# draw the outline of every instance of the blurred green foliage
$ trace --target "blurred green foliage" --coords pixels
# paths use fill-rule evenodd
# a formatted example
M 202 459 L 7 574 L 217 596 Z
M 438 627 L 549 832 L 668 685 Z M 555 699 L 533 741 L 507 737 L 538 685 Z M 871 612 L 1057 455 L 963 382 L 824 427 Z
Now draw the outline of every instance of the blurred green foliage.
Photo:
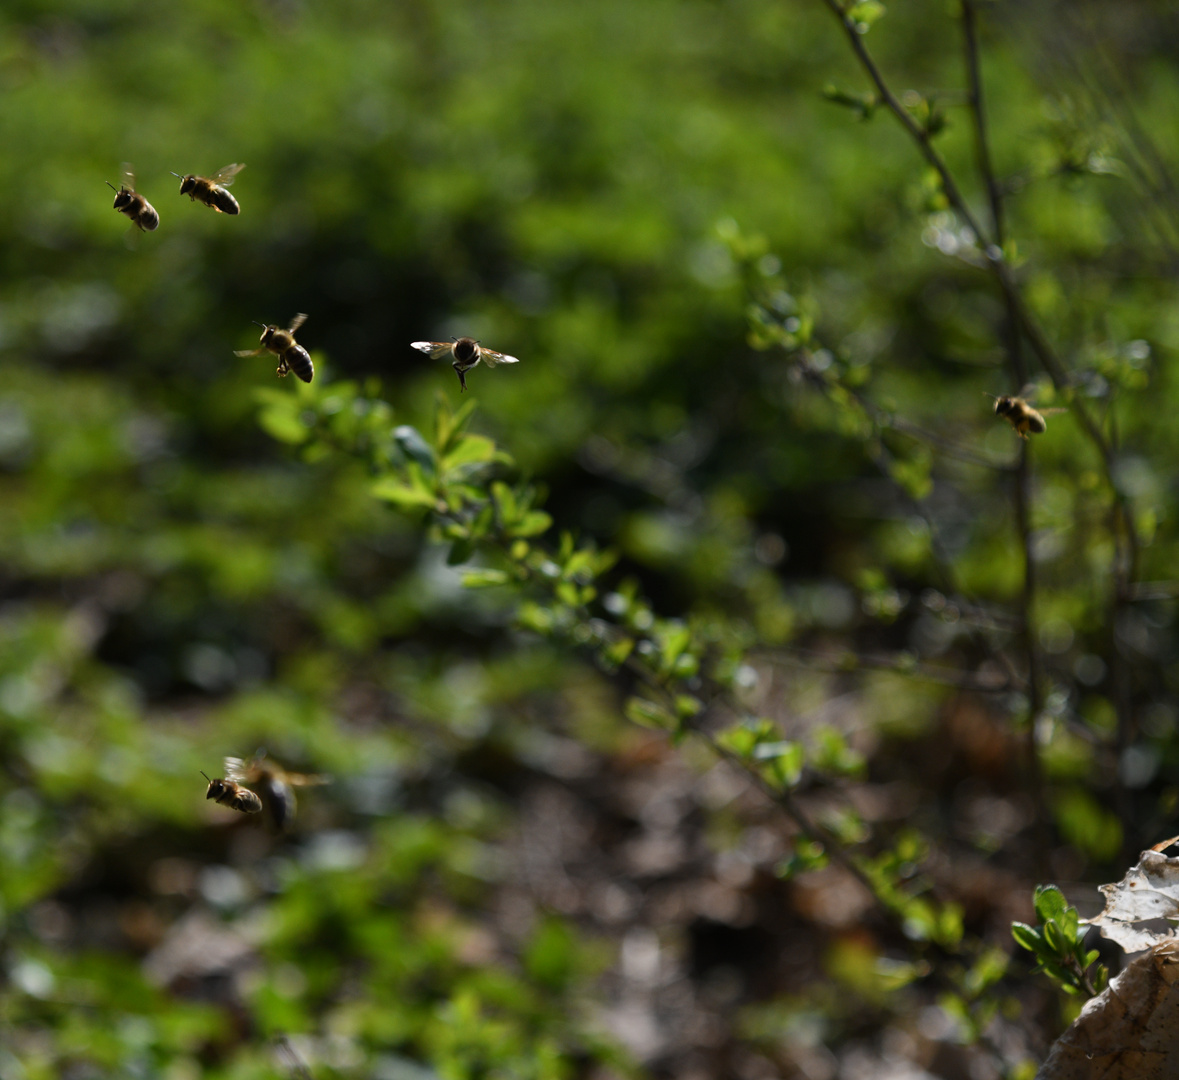
M 835 1068 L 858 1039 L 940 1009 L 944 1035 L 918 1042 L 974 1047 L 1018 1013 L 1005 952 L 1013 906 L 1050 873 L 1079 880 L 1158 838 L 1179 799 L 1172 777 L 1179 682 L 1174 630 L 1177 494 L 1171 481 L 1175 263 L 1173 15 L 1143 0 L 1109 21 L 1096 4 L 1022 13 L 984 9 L 983 67 L 993 154 L 1007 200 L 1006 260 L 1070 376 L 1062 390 L 1035 373 L 1037 404 L 1068 407 L 1032 445 L 1028 536 L 1037 580 L 1026 642 L 1018 626 L 1024 573 L 1012 493 L 1021 448 L 981 395 L 1018 392 L 1003 352 L 1003 307 L 978 246 L 862 76 L 822 2 L 472 3 L 14 3 L 0 11 L 0 232 L 0 1078 L 290 1075 L 283 1039 L 321 1076 L 558 1077 Z M 850 10 L 902 100 L 982 212 L 956 13 L 929 1 Z M 201 799 L 201 774 L 261 746 L 285 765 L 335 777 L 303 794 L 295 832 L 278 837 Z M 257 340 L 250 320 L 283 323 L 299 310 L 317 381 L 274 383 L 267 361 L 234 358 Z M 472 371 L 468 395 L 408 343 L 462 333 L 522 358 L 518 367 Z M 169 171 L 205 173 L 244 160 L 233 220 L 180 197 Z M 124 160 L 162 218 L 158 232 L 138 235 L 109 205 Z M 540 821 L 558 850 L 582 830 L 595 854 L 547 879 L 528 860 Z M 1122 500 L 1139 539 L 1134 580 L 1119 584 L 1113 515 Z M 535 808 L 562 785 L 598 815 L 590 828 Z M 649 796 L 623 814 L 609 801 L 642 776 Z M 1012 1076 L 1047 1035 L 1033 1032 L 1001 1064 Z M 1108 461 L 1085 434 L 1082 408 L 1109 434 Z M 653 762 L 665 736 L 692 782 Z M 717 759 L 750 786 L 739 800 L 718 779 Z M 1037 696 L 1025 684 L 1028 641 L 1040 665 Z M 1025 771 L 1030 731 L 1041 772 Z

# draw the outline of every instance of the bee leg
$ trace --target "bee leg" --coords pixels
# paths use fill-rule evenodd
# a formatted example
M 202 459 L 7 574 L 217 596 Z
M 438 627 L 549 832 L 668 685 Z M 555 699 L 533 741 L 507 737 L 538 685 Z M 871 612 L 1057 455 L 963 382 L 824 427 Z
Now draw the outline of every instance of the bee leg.
M 452 365 L 457 374 L 460 382 L 461 392 L 464 392 L 466 388 L 465 379 L 465 370 L 457 361 Z
M 280 377 L 285 377 L 290 371 L 289 365 L 285 357 L 280 360 L 280 361 L 275 373 Z

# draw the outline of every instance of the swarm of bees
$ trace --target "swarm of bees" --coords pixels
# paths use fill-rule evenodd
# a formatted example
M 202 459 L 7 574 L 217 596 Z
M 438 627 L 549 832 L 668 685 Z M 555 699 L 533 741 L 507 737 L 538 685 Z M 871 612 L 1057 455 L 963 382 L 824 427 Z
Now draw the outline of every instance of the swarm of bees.
M 255 356 L 268 351 L 279 357 L 279 364 L 275 374 L 284 378 L 291 370 L 304 382 L 310 383 L 314 376 L 314 366 L 308 351 L 296 342 L 294 334 L 307 318 L 307 314 L 299 313 L 294 318 L 287 329 L 283 330 L 274 325 L 254 323 L 263 327 L 259 348 L 251 350 L 235 350 L 235 355 L 242 357 Z
M 314 379 L 314 366 L 308 351 L 295 340 L 295 334 L 308 315 L 299 313 L 285 330 L 276 325 L 257 323 L 262 329 L 259 348 L 234 351 L 238 357 L 256 356 L 267 351 L 278 357 L 277 376 L 284 377 L 291 372 L 308 384 Z M 516 357 L 483 347 L 477 339 L 463 336 L 447 342 L 421 341 L 411 343 L 411 347 L 427 354 L 433 359 L 449 358 L 460 382 L 460 393 L 466 390 L 466 373 L 481 362 L 491 368 L 501 363 L 512 364 L 519 363 Z M 180 193 L 222 214 L 235 216 L 240 214 L 240 204 L 228 190 L 245 163 L 233 163 L 220 169 L 211 176 L 170 173 L 181 180 Z M 124 164 L 122 186 L 115 190 L 114 210 L 126 215 L 141 231 L 155 231 L 159 224 L 159 215 L 146 198 L 135 190 L 135 179 L 130 165 Z
M 327 775 L 289 772 L 267 756 L 265 750 L 259 750 L 249 762 L 237 757 L 225 757 L 223 764 L 226 778 L 211 779 L 202 773 L 209 782 L 205 798 L 243 813 L 259 813 L 265 808 L 276 828 L 281 831 L 287 827 L 295 815 L 297 804 L 293 788 L 300 786 L 315 786 L 328 783 L 330 779 Z M 259 789 L 257 793 L 245 785 L 253 785 Z
M 1036 409 L 1022 396 L 997 396 L 987 394 L 995 400 L 994 412 L 1007 420 L 1024 441 L 1029 438 L 1029 433 L 1042 434 L 1046 432 L 1047 426 L 1044 417 L 1056 413 L 1067 412 L 1065 408 Z
M 411 343 L 411 347 L 429 355 L 433 360 L 449 356 L 452 360 L 452 365 L 459 378 L 461 392 L 466 390 L 465 374 L 482 361 L 487 367 L 492 368 L 501 363 L 514 364 L 519 362 L 517 358 L 481 346 L 480 342 L 470 337 L 460 337 L 449 342 L 420 341 Z

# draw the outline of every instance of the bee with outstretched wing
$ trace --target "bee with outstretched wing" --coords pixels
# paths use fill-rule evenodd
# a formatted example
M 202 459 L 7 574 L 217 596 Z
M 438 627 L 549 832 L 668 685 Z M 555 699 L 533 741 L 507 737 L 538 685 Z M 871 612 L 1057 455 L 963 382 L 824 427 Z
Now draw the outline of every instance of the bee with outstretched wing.
M 515 364 L 519 362 L 517 358 L 484 347 L 475 339 L 468 337 L 461 337 L 448 342 L 419 341 L 411 343 L 411 347 L 429 355 L 432 359 L 451 358 L 453 367 L 459 377 L 461 392 L 466 390 L 465 374 L 481 362 L 492 369 L 499 363 Z
M 998 396 L 986 394 L 995 401 L 994 412 L 1007 420 L 1024 441 L 1029 438 L 1029 433 L 1043 434 L 1047 427 L 1044 416 L 1068 411 L 1063 408 L 1036 409 L 1024 396 Z
M 205 799 L 212 799 L 218 803 L 244 813 L 259 813 L 263 808 L 262 802 L 257 794 L 231 779 L 209 778 L 202 770 L 202 774 L 209 782 Z
M 106 182 L 115 192 L 113 208 L 126 216 L 142 231 L 154 231 L 159 225 L 159 214 L 145 198 L 135 190 L 135 178 L 130 164 L 123 164 L 122 169 L 122 179 L 120 188 L 116 189 L 107 180 Z
M 259 347 L 252 350 L 235 350 L 235 355 L 242 357 L 255 356 L 268 351 L 279 357 L 279 364 L 275 374 L 283 378 L 292 370 L 301 381 L 310 383 L 314 376 L 314 366 L 308 351 L 296 342 L 294 334 L 307 319 L 307 315 L 299 312 L 292 321 L 288 329 L 282 330 L 278 326 L 256 323 L 263 328 Z
M 251 784 L 258 788 L 262 801 L 278 829 L 283 830 L 295 815 L 297 804 L 293 788 L 303 786 L 315 786 L 329 783 L 330 776 L 288 772 L 267 756 L 265 750 L 259 750 L 249 762 L 237 757 L 225 757 L 224 770 L 229 779 L 240 784 Z
M 189 195 L 191 200 L 198 201 L 220 213 L 235 215 L 240 214 L 240 206 L 232 194 L 226 190 L 233 182 L 238 172 L 245 168 L 245 164 L 229 164 L 210 177 L 199 176 L 191 174 L 183 176 L 175 171 L 171 174 L 181 179 L 180 193 Z

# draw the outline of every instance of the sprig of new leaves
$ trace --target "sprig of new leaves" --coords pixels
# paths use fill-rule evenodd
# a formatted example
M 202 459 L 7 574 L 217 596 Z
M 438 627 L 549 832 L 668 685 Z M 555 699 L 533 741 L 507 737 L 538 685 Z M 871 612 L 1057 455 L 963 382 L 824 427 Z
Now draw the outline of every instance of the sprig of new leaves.
M 1045 972 L 1068 994 L 1092 997 L 1102 989 L 1108 980 L 1108 972 L 1102 964 L 1091 970 L 1099 955 L 1098 950 L 1086 950 L 1084 944 L 1088 926 L 1082 928 L 1076 908 L 1069 905 L 1062 892 L 1055 886 L 1037 886 L 1034 896 L 1034 907 L 1038 922 L 1034 927 L 1021 922 L 1012 923 L 1012 934 L 1016 942 L 1035 956 L 1037 964 L 1036 970 Z
M 551 516 L 538 507 L 540 491 L 517 476 L 512 458 L 489 437 L 468 430 L 476 403 L 468 398 L 457 410 L 440 394 L 431 433 L 395 423 L 391 406 L 379 397 L 378 382 L 300 383 L 294 394 L 272 389 L 258 392 L 262 428 L 313 462 L 336 454 L 362 462 L 372 475 L 371 494 L 419 521 L 433 540 L 449 545 L 448 560 L 468 587 L 505 587 L 517 591 L 516 621 L 519 627 L 589 652 L 606 672 L 623 673 L 635 688 L 623 707 L 631 722 L 663 732 L 676 742 L 692 734 L 705 740 L 717 754 L 746 771 L 792 818 L 800 833 L 793 856 L 779 867 L 783 877 L 838 861 L 873 893 L 880 907 L 911 939 L 955 947 L 962 933 L 960 913 L 953 906 L 933 903 L 919 871 L 924 844 L 907 835 L 882 852 L 876 843 L 871 856 L 851 853 L 876 838 L 850 808 L 821 822 L 813 821 L 794 796 L 809 785 L 862 776 L 866 763 L 833 728 L 816 729 L 807 743 L 784 739 L 773 721 L 746 715 L 738 702 L 754 671 L 746 660 L 747 634 L 719 617 L 681 619 L 659 617 L 633 581 L 605 584 L 616 557 L 564 531 L 553 541 Z

